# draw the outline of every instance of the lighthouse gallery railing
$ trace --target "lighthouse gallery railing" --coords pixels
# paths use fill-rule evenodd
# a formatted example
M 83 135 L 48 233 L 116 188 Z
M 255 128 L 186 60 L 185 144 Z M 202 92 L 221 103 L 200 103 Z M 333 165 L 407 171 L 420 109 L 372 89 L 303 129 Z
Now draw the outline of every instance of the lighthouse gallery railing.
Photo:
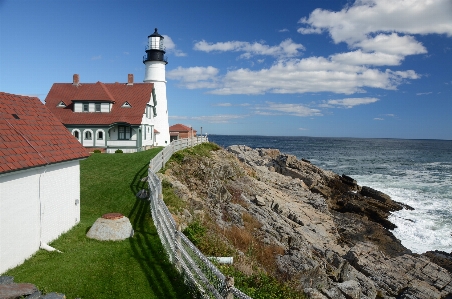
M 157 229 L 161 241 L 170 261 L 182 275 L 185 282 L 194 292 L 198 297 L 205 298 L 225 298 L 230 299 L 234 298 L 247 299 L 251 298 L 233 286 L 233 280 L 221 273 L 213 263 L 199 251 L 185 235 L 178 230 L 175 222 L 167 207 L 163 201 L 162 190 L 162 185 L 160 180 L 156 173 L 161 169 L 174 153 L 185 148 L 191 147 L 208 141 L 206 136 L 176 140 L 166 147 L 150 161 L 148 172 L 148 181 L 150 193 L 149 197 L 153 222 Z

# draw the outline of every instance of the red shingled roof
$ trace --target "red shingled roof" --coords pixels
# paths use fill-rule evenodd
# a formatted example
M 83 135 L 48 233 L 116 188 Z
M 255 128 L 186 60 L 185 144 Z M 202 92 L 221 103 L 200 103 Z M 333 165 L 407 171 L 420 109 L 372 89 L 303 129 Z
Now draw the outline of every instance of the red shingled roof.
M 124 122 L 136 125 L 141 124 L 142 118 L 145 112 L 146 104 L 149 103 L 154 85 L 151 83 L 136 83 L 130 85 L 119 83 L 82 83 L 78 85 L 74 85 L 71 83 L 54 83 L 45 100 L 47 108 L 58 117 L 63 124 L 104 125 L 109 125 L 116 122 Z M 73 112 L 73 105 L 74 101 L 105 101 L 113 103 L 110 113 L 102 112 Z M 64 108 L 57 107 L 62 100 L 68 106 Z M 125 102 L 129 103 L 131 107 L 121 107 Z
M 38 98 L 23 96 L 0 92 L 0 173 L 3 173 L 38 166 L 88 157 L 89 155 L 85 148 L 76 140 L 64 126 L 41 102 Z
M 170 132 L 187 132 L 191 131 L 191 128 L 182 124 L 177 124 L 170 126 L 169 129 Z M 196 130 L 193 130 L 193 132 L 196 132 Z

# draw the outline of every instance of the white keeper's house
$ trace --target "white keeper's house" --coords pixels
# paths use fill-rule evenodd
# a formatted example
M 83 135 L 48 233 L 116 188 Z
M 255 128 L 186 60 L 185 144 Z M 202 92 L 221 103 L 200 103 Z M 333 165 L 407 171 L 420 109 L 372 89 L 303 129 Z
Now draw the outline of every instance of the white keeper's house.
M 127 83 L 81 83 L 79 75 L 74 73 L 72 83 L 54 83 L 45 100 L 45 105 L 66 127 L 80 143 L 91 151 L 98 149 L 103 152 L 112 153 L 119 149 L 125 152 L 135 152 L 155 146 L 169 146 L 170 140 L 166 92 L 165 70 L 167 62 L 162 36 L 155 29 L 154 33 L 148 37 L 148 42 L 143 59 L 145 70 L 144 83 L 134 83 L 133 73 L 127 76 Z
M 89 156 L 87 151 L 67 130 L 61 123 L 42 103 L 38 98 L 23 96 L 0 92 L 0 274 L 22 263 L 41 247 L 48 248 L 47 244 L 70 229 L 80 221 L 80 160 Z

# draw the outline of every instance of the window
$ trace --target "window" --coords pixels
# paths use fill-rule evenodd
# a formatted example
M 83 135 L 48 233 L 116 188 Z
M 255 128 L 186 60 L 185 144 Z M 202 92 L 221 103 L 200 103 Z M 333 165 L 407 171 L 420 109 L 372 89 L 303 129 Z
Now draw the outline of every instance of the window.
M 92 138 L 92 133 L 90 131 L 86 131 L 85 134 L 85 140 L 91 140 Z
M 101 112 L 101 104 L 99 103 L 95 103 L 95 112 Z
M 86 103 L 86 105 L 84 102 L 83 107 L 83 112 L 89 112 L 89 104 Z
M 98 131 L 97 135 L 97 139 L 99 140 L 103 140 L 103 131 Z
M 131 127 L 122 126 L 118 126 L 118 139 L 121 140 L 129 140 L 131 135 Z
M 76 139 L 79 139 L 79 131 L 74 131 L 73 134 Z

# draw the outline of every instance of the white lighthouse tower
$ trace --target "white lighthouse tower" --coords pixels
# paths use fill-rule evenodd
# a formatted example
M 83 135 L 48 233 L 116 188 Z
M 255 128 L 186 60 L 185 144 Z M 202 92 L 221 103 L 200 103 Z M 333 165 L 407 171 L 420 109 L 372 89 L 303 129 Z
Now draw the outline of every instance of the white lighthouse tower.
M 155 32 L 151 35 L 148 36 L 148 44 L 145 50 L 146 54 L 143 58 L 143 62 L 145 65 L 145 72 L 144 83 L 153 83 L 155 90 L 155 104 L 156 111 L 154 119 L 154 129 L 157 131 L 155 135 L 155 145 L 160 146 L 164 146 L 169 145 L 170 141 L 168 114 L 167 106 L 166 87 L 165 69 L 167 62 L 165 55 L 165 49 L 163 42 L 164 37 L 157 32 L 157 28 L 155 28 Z

